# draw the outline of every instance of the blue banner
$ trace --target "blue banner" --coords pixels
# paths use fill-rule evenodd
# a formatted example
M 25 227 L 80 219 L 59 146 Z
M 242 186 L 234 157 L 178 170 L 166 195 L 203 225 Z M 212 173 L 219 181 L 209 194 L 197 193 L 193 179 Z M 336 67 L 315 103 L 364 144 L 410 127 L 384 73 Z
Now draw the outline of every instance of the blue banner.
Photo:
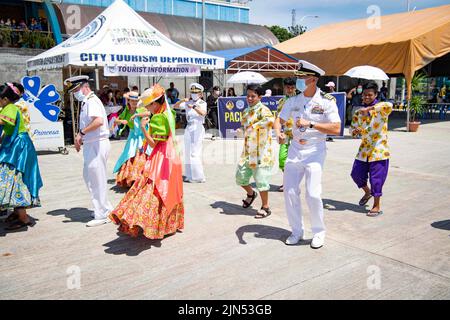
M 242 96 L 238 97 L 220 97 L 218 100 L 218 108 L 219 128 L 222 138 L 234 139 L 237 135 L 236 130 L 241 128 L 241 119 L 243 110 L 248 106 L 246 96 Z M 339 114 L 341 118 L 341 129 L 340 136 L 343 136 L 345 123 L 346 99 L 346 93 L 333 93 L 332 95 L 336 98 Z M 277 110 L 279 102 L 284 96 L 275 96 L 267 97 L 263 96 L 261 100 L 262 103 L 268 107 L 275 115 Z

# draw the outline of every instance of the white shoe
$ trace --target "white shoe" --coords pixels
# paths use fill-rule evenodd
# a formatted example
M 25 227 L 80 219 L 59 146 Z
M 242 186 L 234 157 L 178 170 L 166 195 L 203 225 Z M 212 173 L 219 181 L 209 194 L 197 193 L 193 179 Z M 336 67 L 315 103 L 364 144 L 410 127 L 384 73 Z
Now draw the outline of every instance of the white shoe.
M 320 248 L 324 245 L 325 235 L 323 234 L 315 234 L 313 238 L 311 244 L 311 248 L 316 249 Z
M 94 219 L 90 221 L 85 225 L 88 227 L 94 227 L 102 225 L 108 223 L 112 222 L 111 221 L 109 218 L 105 218 L 103 219 Z
M 303 235 L 296 235 L 292 234 L 285 240 L 285 244 L 288 245 L 294 245 L 298 244 L 302 239 L 303 241 Z

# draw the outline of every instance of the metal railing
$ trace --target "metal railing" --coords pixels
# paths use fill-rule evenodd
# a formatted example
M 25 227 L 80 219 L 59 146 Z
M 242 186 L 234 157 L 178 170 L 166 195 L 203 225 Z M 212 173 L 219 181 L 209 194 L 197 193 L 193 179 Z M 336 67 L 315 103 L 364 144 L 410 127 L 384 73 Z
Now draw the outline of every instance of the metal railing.
M 22 29 L 14 29 L 10 28 L 0 27 L 0 47 L 27 48 L 45 49 L 49 49 L 55 46 L 56 44 L 53 37 L 53 33 L 48 31 L 42 31 L 34 30 L 34 31 Z

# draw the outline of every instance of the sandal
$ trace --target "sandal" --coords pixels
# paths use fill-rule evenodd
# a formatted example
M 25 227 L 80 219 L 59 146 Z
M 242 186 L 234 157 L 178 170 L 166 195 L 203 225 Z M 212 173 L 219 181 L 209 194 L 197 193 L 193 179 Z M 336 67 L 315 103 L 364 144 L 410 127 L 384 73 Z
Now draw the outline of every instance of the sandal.
M 9 226 L 4 229 L 10 231 L 17 230 L 22 229 L 22 228 L 30 226 L 34 226 L 35 222 L 30 221 L 26 223 L 19 220 L 14 222 Z
M 271 211 L 270 208 L 267 208 L 261 207 L 261 210 L 259 211 L 258 212 L 254 217 L 256 219 L 260 219 L 265 218 L 271 215 Z
M 255 191 L 253 191 L 253 195 L 248 195 L 247 193 L 247 198 L 249 198 L 252 200 L 249 202 L 246 200 L 248 199 L 242 200 L 243 204 L 243 208 L 247 208 L 251 206 L 251 205 L 257 197 L 257 192 Z
M 381 211 L 377 211 L 375 212 L 369 211 L 366 215 L 369 217 L 376 217 L 383 214 L 383 211 L 379 210 Z
M 359 202 L 359 206 L 363 206 L 367 204 L 367 203 L 372 197 L 372 195 L 369 195 L 368 198 L 365 194 L 360 200 Z

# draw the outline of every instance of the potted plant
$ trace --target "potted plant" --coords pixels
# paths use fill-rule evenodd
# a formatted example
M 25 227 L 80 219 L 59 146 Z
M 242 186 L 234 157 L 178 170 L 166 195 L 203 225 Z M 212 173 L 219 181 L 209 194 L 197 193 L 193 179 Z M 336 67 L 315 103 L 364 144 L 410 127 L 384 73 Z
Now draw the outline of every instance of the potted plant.
M 425 106 L 426 100 L 423 96 L 417 95 L 415 95 L 411 98 L 409 107 L 411 114 L 411 121 L 409 122 L 408 131 L 413 132 L 417 132 L 420 124 L 420 122 L 415 120 L 417 115 L 422 115 L 425 110 Z
M 11 34 L 12 36 L 11 30 L 1 28 L 3 29 L 0 29 L 1 47 L 2 46 L 6 47 L 10 45 L 12 41 L 12 39 Z
M 419 94 L 423 86 L 427 76 L 423 72 L 415 74 L 412 80 L 411 85 L 411 90 L 412 96 L 409 103 L 409 109 L 411 113 L 411 120 L 408 125 L 408 131 L 413 132 L 417 132 L 420 122 L 416 120 L 417 115 L 422 115 L 425 110 L 425 106 L 426 100 L 423 96 Z

